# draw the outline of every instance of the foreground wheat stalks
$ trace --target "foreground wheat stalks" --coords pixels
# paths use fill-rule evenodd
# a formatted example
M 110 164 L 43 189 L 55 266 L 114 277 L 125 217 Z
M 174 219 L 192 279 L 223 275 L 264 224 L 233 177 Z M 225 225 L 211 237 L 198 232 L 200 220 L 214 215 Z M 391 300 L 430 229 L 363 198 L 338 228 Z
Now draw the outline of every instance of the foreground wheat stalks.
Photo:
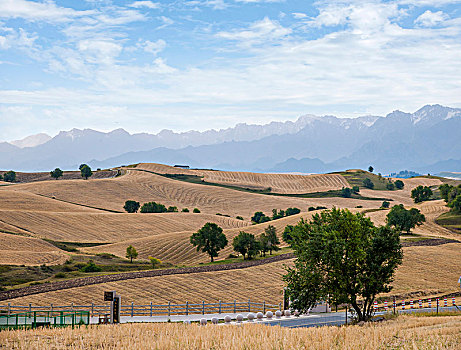
M 461 316 L 429 317 L 402 316 L 398 319 L 378 324 L 369 324 L 362 326 L 312 328 L 306 329 L 291 329 L 258 325 L 232 326 L 207 326 L 176 324 L 130 324 L 115 326 L 99 326 L 58 329 L 44 329 L 24 331 L 8 331 L 0 332 L 0 349 L 7 349 L 352 349 L 461 349 Z

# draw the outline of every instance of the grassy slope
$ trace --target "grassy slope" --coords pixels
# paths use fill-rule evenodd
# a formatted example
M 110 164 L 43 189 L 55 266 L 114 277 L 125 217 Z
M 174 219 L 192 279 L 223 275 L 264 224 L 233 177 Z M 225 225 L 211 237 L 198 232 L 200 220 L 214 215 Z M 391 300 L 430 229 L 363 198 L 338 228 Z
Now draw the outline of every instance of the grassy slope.
M 461 213 L 457 213 L 453 212 L 450 211 L 443 214 L 438 217 L 435 221 L 438 224 L 456 233 L 461 233 Z

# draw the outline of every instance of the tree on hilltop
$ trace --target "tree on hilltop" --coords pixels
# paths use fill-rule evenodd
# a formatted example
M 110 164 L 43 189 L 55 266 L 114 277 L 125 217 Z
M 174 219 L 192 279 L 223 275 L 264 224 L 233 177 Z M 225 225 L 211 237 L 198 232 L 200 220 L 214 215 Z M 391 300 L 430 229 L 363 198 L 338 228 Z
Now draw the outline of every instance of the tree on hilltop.
M 214 261 L 214 257 L 218 257 L 218 252 L 222 249 L 228 244 L 228 240 L 223 232 L 223 229 L 216 224 L 208 222 L 201 228 L 190 237 L 190 243 L 196 247 L 197 251 L 201 251 L 208 254 L 210 257 L 212 262 Z
M 63 172 L 60 168 L 56 168 L 56 169 L 50 172 L 51 177 L 55 178 L 57 180 L 58 178 L 63 176 Z
M 3 174 L 3 180 L 6 182 L 15 182 L 16 180 L 16 172 L 12 170 L 9 171 Z
M 93 175 L 93 173 L 91 169 L 88 165 L 84 164 L 83 163 L 80 167 L 81 176 L 86 180 Z
M 371 174 L 373 172 L 374 168 L 371 166 L 369 166 L 368 170 Z

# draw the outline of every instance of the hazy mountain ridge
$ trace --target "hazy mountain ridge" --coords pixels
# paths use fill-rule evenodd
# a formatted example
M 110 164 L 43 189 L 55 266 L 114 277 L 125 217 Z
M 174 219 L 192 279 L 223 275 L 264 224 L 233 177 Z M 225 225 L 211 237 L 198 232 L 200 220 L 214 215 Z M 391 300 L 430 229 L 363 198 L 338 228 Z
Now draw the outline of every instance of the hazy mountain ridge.
M 94 167 L 109 167 L 140 162 L 159 162 L 168 164 L 185 163 L 195 167 L 258 171 L 277 171 L 320 172 L 359 167 L 364 168 L 371 164 L 382 172 L 410 169 L 420 170 L 432 165 L 457 167 L 460 162 L 461 146 L 459 134 L 461 127 L 461 109 L 445 107 L 438 105 L 428 105 L 411 114 L 396 110 L 385 117 L 369 116 L 354 118 L 321 117 L 310 115 L 299 117 L 296 121 L 274 122 L 263 125 L 238 124 L 234 127 L 220 130 L 196 131 L 181 133 L 164 130 L 155 135 L 144 133 L 132 135 L 120 128 L 105 134 L 91 129 L 63 131 L 49 141 L 34 147 L 19 148 L 7 143 L 0 143 L 0 168 L 28 171 L 37 170 L 49 170 L 58 166 L 64 169 L 72 169 L 85 161 Z M 439 170 L 458 171 L 452 168 Z

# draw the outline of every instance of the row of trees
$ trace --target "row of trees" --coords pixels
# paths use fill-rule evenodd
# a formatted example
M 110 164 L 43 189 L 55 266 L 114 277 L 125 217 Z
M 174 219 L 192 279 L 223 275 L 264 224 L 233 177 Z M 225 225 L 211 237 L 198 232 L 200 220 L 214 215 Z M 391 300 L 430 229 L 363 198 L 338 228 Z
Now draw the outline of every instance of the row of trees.
M 272 210 L 272 215 L 271 217 L 267 216 L 262 212 L 261 211 L 255 212 L 253 216 L 251 217 L 251 221 L 256 224 L 267 222 L 269 221 L 279 219 L 288 216 L 298 214 L 302 211 L 298 208 L 294 207 L 292 208 L 288 208 L 285 210 L 279 209 L 281 210 L 273 209 Z
M 81 177 L 85 178 L 86 180 L 93 175 L 93 171 L 92 171 L 91 167 L 86 164 L 82 164 L 79 166 L 80 174 L 81 172 Z M 61 177 L 63 176 L 64 172 L 59 168 L 55 168 L 54 170 L 50 171 L 50 176 L 55 179 L 57 180 Z
M 442 198 L 444 199 L 447 204 L 447 206 L 451 208 L 451 211 L 459 213 L 461 213 L 461 185 L 455 186 L 453 186 L 448 184 L 444 184 L 440 186 L 439 187 L 440 193 Z
M 276 228 L 270 225 L 264 230 L 266 231 L 257 238 L 252 234 L 242 231 L 233 239 L 232 244 L 234 250 L 242 255 L 244 259 L 253 259 L 258 253 L 265 257 L 267 252 L 269 252 L 269 254 L 280 249 L 280 242 L 277 236 Z M 223 229 L 216 224 L 208 222 L 200 229 L 191 235 L 190 242 L 200 252 L 207 253 L 210 257 L 212 263 L 218 255 L 219 251 L 225 248 L 228 244 L 227 238 L 223 232 Z
M 0 173 L 0 181 L 11 182 L 15 182 L 16 180 L 16 172 L 12 170 L 9 171 L 4 173 L 3 176 Z
M 175 206 L 169 206 L 168 209 L 165 205 L 152 201 L 154 202 L 148 202 L 143 204 L 140 211 L 142 213 L 153 213 L 174 212 L 179 212 L 178 208 Z M 131 213 L 135 213 L 139 210 L 140 206 L 140 202 L 132 200 L 127 200 L 123 208 L 126 212 Z M 195 213 L 200 213 L 200 210 L 198 208 L 194 208 L 193 211 Z M 189 212 L 189 208 L 183 208 L 181 212 Z

